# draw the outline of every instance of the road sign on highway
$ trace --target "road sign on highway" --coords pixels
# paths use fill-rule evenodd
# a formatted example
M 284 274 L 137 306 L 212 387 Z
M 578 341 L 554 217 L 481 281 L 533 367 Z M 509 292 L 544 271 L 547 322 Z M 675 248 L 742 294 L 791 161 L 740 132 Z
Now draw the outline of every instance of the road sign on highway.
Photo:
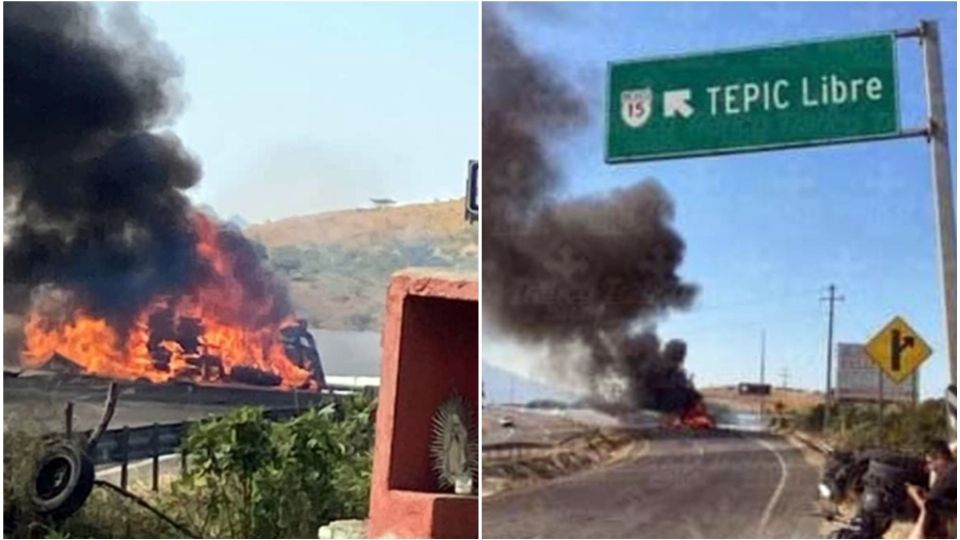
M 910 403 L 915 401 L 918 379 L 916 372 L 897 385 L 885 380 L 886 376 L 873 359 L 867 354 L 864 343 L 839 343 L 836 347 L 837 368 L 836 373 L 836 381 L 833 387 L 833 398 L 838 401 L 876 402 L 880 401 Z
M 622 162 L 705 155 L 882 138 L 897 135 L 900 130 L 896 76 L 896 59 L 893 32 L 875 35 L 724 52 L 613 63 L 608 68 L 607 162 Z
M 476 222 L 479 218 L 479 195 L 478 160 L 470 160 L 468 163 L 468 169 L 466 195 L 465 210 L 465 219 L 471 223 Z
M 868 355 L 893 382 L 900 384 L 908 377 L 926 360 L 932 355 L 932 348 L 901 317 L 896 317 L 864 346 Z
M 772 386 L 768 384 L 746 383 L 740 383 L 738 386 L 738 394 L 743 395 L 750 395 L 769 396 L 772 392 Z

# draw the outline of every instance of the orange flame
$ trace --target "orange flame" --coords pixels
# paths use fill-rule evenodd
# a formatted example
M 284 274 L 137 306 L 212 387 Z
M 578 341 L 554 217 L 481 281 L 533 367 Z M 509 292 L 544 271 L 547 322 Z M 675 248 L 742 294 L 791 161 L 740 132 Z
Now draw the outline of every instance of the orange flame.
M 675 427 L 697 430 L 707 430 L 715 428 L 715 422 L 702 401 L 698 401 L 683 412 L 675 421 Z
M 293 363 L 286 355 L 280 337 L 280 328 L 297 322 L 291 313 L 278 321 L 269 322 L 273 299 L 252 301 L 234 272 L 235 263 L 219 241 L 217 224 L 204 214 L 196 214 L 194 221 L 198 238 L 197 253 L 208 263 L 213 275 L 189 294 L 174 298 L 157 298 L 138 314 L 131 328 L 123 336 L 105 320 L 77 308 L 63 323 L 56 323 L 45 318 L 36 310 L 31 312 L 25 325 L 25 349 L 21 357 L 26 367 L 39 367 L 47 363 L 55 353 L 67 358 L 91 374 L 122 379 L 144 378 L 154 382 L 162 382 L 181 376 L 197 379 L 201 377 L 197 352 L 187 352 L 177 341 L 163 340 L 158 343 L 170 356 L 165 369 L 158 367 L 149 348 L 151 330 L 149 323 L 151 315 L 168 310 L 178 319 L 193 318 L 200 321 L 199 350 L 202 354 L 218 358 L 225 374 L 240 366 L 254 368 L 281 378 L 281 386 L 289 388 L 312 386 L 311 373 Z

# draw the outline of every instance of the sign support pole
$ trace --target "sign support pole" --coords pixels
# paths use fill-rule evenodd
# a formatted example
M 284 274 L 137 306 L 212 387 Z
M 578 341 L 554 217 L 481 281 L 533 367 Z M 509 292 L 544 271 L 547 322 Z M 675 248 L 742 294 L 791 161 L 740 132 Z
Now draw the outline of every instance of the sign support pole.
M 956 385 L 957 337 L 957 273 L 956 228 L 949 137 L 948 119 L 946 109 L 938 24 L 934 21 L 923 20 L 920 25 L 920 37 L 923 50 L 929 118 L 929 138 L 936 203 L 941 260 L 943 296 L 949 355 L 950 384 Z
M 878 436 L 878 445 L 883 446 L 884 424 L 885 393 L 884 382 L 884 374 L 880 371 L 879 376 L 878 422 L 879 423 Z

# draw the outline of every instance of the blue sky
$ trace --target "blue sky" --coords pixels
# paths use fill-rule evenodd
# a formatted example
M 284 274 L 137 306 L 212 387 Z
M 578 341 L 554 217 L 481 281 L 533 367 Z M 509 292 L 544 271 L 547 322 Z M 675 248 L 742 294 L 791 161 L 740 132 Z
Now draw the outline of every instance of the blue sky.
M 781 370 L 788 369 L 790 385 L 822 389 L 825 380 L 826 306 L 818 300 L 828 284 L 835 283 L 847 300 L 838 305 L 836 330 L 838 341 L 863 342 L 897 313 L 904 316 L 931 344 L 936 353 L 921 370 L 921 388 L 925 395 L 942 395 L 948 371 L 928 148 L 922 138 L 717 157 L 610 166 L 603 162 L 603 114 L 606 62 L 758 45 L 912 27 L 923 17 L 939 20 L 950 117 L 956 119 L 956 6 L 952 3 L 766 4 L 670 3 L 500 6 L 524 45 L 556 68 L 585 97 L 593 111 L 592 125 L 568 139 L 557 141 L 550 151 L 566 172 L 565 196 L 598 193 L 646 178 L 657 178 L 673 196 L 677 209 L 676 227 L 687 241 L 687 257 L 680 274 L 701 286 L 702 292 L 692 311 L 673 314 L 659 325 L 664 338 L 685 338 L 690 344 L 688 366 L 700 385 L 758 379 L 761 331 L 767 334 L 768 381 L 779 383 Z M 921 125 L 925 114 L 921 51 L 916 40 L 901 40 L 898 47 L 901 124 L 906 127 Z M 537 377 L 536 363 L 516 361 L 539 353 L 518 350 L 499 337 L 485 336 L 484 358 L 491 363 Z M 956 122 L 951 125 L 951 143 L 955 165 Z
M 478 10 L 477 4 L 325 4 L 272 3 L 144 3 L 140 8 L 157 33 L 184 62 L 187 106 L 173 128 L 204 164 L 204 179 L 190 196 L 228 218 L 236 214 L 251 222 L 340 208 L 369 206 L 369 197 L 389 197 L 401 202 L 428 201 L 462 196 L 467 160 L 477 157 L 479 143 Z

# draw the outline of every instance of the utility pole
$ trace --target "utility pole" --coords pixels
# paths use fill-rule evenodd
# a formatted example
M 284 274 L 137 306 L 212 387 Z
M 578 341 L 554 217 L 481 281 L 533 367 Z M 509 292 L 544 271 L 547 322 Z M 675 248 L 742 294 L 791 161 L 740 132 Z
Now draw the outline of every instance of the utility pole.
M 787 390 L 789 387 L 789 369 L 785 367 L 782 370 L 780 374 L 782 382 L 782 389 Z
M 764 329 L 761 334 L 761 345 L 760 368 L 760 384 L 765 384 L 765 374 L 766 352 L 766 333 Z
M 766 332 L 764 329 L 761 334 L 760 368 L 760 385 L 765 385 L 766 346 Z M 760 403 L 760 416 L 761 422 L 763 422 L 765 411 L 765 402 L 766 396 L 761 394 Z
M 821 297 L 821 301 L 827 301 L 829 305 L 828 330 L 827 359 L 826 384 L 826 389 L 823 428 L 826 429 L 829 423 L 830 413 L 830 408 L 832 404 L 832 380 L 833 358 L 834 325 L 835 319 L 835 303 L 844 301 L 844 297 L 837 295 L 836 285 L 832 284 L 828 288 L 828 297 Z

